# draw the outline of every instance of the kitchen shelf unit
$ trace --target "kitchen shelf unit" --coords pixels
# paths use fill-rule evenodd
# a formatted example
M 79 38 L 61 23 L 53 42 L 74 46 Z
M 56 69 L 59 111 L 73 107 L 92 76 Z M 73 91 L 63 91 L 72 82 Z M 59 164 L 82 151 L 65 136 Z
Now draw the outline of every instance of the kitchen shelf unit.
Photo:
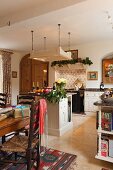
M 96 155 L 95 158 L 101 160 L 102 160 L 113 163 L 113 158 L 109 157 L 99 156 L 101 155 Z
M 97 131 L 98 137 L 98 152 L 96 156 L 94 157 L 97 159 L 103 160 L 106 161 L 113 163 L 113 157 L 106 156 L 106 157 L 101 155 L 101 142 L 102 138 L 101 140 L 102 134 L 113 135 L 113 130 L 111 131 L 102 130 L 101 121 L 102 109 L 103 109 L 105 108 L 103 107 L 108 108 L 108 112 L 109 110 L 109 108 L 113 110 L 113 106 L 110 105 L 110 106 L 103 106 L 99 104 L 98 109 L 99 107 L 98 111 L 99 109 L 98 114 L 98 127 Z

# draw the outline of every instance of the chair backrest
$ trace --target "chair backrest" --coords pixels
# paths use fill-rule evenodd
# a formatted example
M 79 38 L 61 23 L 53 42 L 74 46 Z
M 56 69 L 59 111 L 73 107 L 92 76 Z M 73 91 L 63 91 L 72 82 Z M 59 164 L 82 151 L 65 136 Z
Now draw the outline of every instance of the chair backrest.
M 5 108 L 7 105 L 7 97 L 8 97 L 7 93 L 0 93 L 0 106 L 1 108 Z
M 33 100 L 35 100 L 35 96 L 29 95 L 25 94 L 27 95 L 18 95 L 17 98 L 17 104 L 30 105 L 31 107 L 32 101 Z
M 39 100 L 36 104 L 33 100 L 32 102 L 31 108 L 30 121 L 29 136 L 28 144 L 28 148 L 31 148 L 32 147 L 32 143 L 34 139 L 39 140 Z
M 40 119 L 41 117 L 40 112 L 41 114 L 40 110 L 41 110 L 43 106 L 45 106 L 46 101 L 44 98 L 41 106 L 40 104 L 42 99 L 39 100 L 39 101 L 35 103 L 36 102 L 32 101 L 31 109 L 30 122 L 29 137 L 28 148 L 31 148 L 33 141 L 40 140 L 40 123 L 41 119 Z M 46 113 L 46 110 L 45 111 Z

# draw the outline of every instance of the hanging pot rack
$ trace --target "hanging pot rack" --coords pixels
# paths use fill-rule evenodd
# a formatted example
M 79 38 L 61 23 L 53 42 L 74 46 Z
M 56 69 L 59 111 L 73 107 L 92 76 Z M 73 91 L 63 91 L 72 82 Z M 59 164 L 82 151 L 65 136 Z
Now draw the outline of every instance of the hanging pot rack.
M 71 53 L 70 51 L 66 52 L 62 49 L 61 45 L 60 36 L 60 28 L 61 24 L 58 24 L 59 38 L 59 43 L 57 48 L 48 49 L 46 48 L 44 50 L 35 51 L 33 47 L 33 39 L 34 39 L 33 35 L 33 31 L 31 31 L 32 35 L 32 51 L 30 55 L 30 58 L 39 60 L 43 61 L 47 61 L 62 60 L 71 59 Z M 45 48 L 46 46 L 46 37 L 44 37 L 44 42 Z

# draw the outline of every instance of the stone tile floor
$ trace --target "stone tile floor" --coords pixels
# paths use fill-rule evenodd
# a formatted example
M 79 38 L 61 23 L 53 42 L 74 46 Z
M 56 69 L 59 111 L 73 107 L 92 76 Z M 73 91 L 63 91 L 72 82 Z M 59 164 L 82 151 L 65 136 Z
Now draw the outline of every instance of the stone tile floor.
M 74 169 L 77 170 L 101 170 L 102 168 L 103 167 L 108 168 L 111 170 L 113 170 L 113 163 L 111 163 L 104 161 L 96 159 L 95 158 L 97 147 L 97 141 L 96 122 L 96 117 L 94 116 L 75 114 L 73 114 L 73 129 L 68 132 L 62 136 L 61 137 L 49 136 L 48 137 L 48 147 L 49 147 L 60 150 L 66 152 L 74 154 L 78 155 L 77 156 L 77 166 L 74 166 Z

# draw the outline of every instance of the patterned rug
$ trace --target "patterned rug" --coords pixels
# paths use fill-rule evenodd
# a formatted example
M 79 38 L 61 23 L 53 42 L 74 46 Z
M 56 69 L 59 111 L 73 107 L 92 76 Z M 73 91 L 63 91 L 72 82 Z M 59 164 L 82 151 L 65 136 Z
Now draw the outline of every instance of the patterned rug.
M 69 169 L 74 170 L 73 166 L 76 165 L 76 157 L 78 156 L 74 155 L 60 151 L 52 149 L 48 148 L 50 149 L 48 149 L 41 151 L 41 157 L 40 166 L 39 170 L 71 170 Z M 11 164 L 8 165 L 4 167 L 5 168 L 1 167 L 0 166 L 0 170 L 2 169 L 1 168 L 3 169 L 2 170 L 26 170 L 26 165 L 20 165 L 20 164 L 16 166 L 14 166 Z M 35 166 L 34 168 L 31 169 L 34 170 L 35 170 Z

